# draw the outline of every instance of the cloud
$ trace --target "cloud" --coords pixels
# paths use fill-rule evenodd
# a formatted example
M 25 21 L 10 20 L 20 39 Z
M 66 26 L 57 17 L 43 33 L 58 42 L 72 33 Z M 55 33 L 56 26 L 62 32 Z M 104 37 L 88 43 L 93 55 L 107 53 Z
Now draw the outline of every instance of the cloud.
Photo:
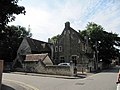
M 97 23 L 101 25 L 108 31 L 115 31 L 118 33 L 120 33 L 120 32 L 118 29 L 120 25 L 119 20 L 120 22 L 119 14 L 120 16 L 120 9 L 119 11 L 120 3 L 119 5 L 120 1 L 118 0 L 33 0 L 35 1 L 23 0 L 25 1 L 21 1 L 20 4 L 26 7 L 26 11 L 27 11 L 26 15 L 21 15 L 17 16 L 16 21 L 11 23 L 12 24 L 19 24 L 26 27 L 27 29 L 28 25 L 30 25 L 32 30 L 31 31 L 33 34 L 33 38 L 35 38 L 41 40 L 47 41 L 47 39 L 58 34 L 61 34 L 64 28 L 64 24 L 66 21 L 70 21 L 71 22 L 71 26 L 76 30 L 83 30 L 88 22 L 93 22 Z
M 116 26 L 117 28 L 120 24 L 119 20 L 120 20 L 119 14 L 120 16 L 119 4 L 115 3 L 109 3 L 111 2 L 107 3 L 109 5 L 103 8 L 105 9 L 100 11 L 94 15 L 93 16 L 91 19 L 91 21 L 93 21 L 101 25 L 106 29 L 104 30 L 110 31 L 114 31 L 112 32 L 117 31 L 119 31 L 115 29 L 117 29 Z

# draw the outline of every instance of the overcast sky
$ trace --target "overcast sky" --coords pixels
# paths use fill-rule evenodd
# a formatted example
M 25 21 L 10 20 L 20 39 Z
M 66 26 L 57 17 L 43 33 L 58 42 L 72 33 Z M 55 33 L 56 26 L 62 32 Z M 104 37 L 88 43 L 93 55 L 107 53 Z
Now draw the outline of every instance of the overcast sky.
M 31 31 L 33 35 L 32 38 L 44 41 L 46 41 L 53 36 L 58 35 L 56 34 L 61 34 L 64 28 L 64 23 L 68 21 L 70 22 L 71 27 L 75 29 L 76 31 L 85 29 L 86 26 L 88 22 L 94 22 L 102 26 L 103 26 L 106 31 L 111 32 L 111 31 L 115 33 L 120 34 L 120 0 L 20 0 L 19 3 L 19 5 L 21 5 L 25 7 L 26 9 L 26 15 L 20 15 L 16 16 L 16 20 L 14 22 L 8 23 L 11 25 L 20 25 L 26 27 L 27 29 L 30 24 Z

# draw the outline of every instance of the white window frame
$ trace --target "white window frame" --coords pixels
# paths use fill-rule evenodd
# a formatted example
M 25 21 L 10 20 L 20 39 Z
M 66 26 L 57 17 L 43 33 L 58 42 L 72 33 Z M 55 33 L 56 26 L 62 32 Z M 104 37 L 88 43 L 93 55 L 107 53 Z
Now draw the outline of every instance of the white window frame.
M 55 52 L 58 52 L 58 46 L 55 46 Z
M 59 52 L 62 52 L 62 46 L 59 46 Z

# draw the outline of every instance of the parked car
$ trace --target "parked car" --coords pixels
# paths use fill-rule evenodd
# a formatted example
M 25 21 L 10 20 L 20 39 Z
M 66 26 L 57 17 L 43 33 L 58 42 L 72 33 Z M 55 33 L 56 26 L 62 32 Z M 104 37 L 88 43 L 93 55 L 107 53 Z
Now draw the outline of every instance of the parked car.
M 59 64 L 57 65 L 59 66 L 70 66 L 70 63 L 61 63 Z

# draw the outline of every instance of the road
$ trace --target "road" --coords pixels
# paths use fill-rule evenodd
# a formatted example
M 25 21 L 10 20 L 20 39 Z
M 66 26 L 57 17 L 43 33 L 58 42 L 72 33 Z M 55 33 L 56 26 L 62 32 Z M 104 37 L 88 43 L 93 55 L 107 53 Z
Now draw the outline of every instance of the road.
M 116 86 L 116 82 L 118 70 L 119 67 L 116 68 L 104 71 L 100 73 L 94 74 L 83 79 L 77 78 L 79 79 L 66 79 L 60 78 L 48 77 L 33 75 L 24 75 L 9 73 L 4 73 L 3 76 L 3 84 L 5 79 L 6 80 L 7 80 L 21 84 L 25 86 L 29 86 L 35 90 L 116 90 L 117 84 Z
M 24 85 L 24 86 L 21 84 L 14 82 L 11 80 L 4 80 L 3 84 L 2 85 L 2 90 L 24 90 L 28 89 L 29 90 L 34 90 L 32 89 L 31 89 L 28 87 Z

